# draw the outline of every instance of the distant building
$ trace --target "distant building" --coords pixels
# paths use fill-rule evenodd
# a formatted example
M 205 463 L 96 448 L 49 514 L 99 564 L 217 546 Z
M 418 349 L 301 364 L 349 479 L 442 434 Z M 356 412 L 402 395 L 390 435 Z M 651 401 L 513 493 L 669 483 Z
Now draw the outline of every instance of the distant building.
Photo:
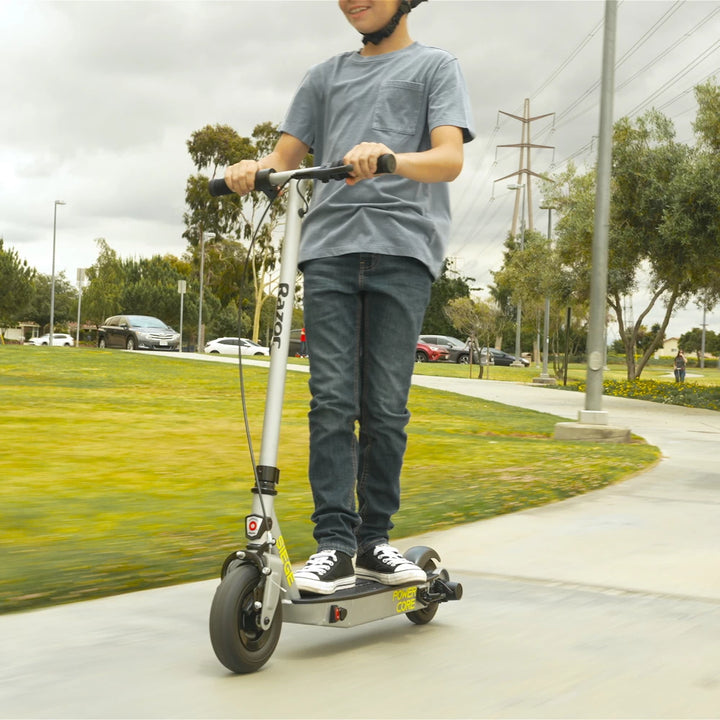
M 662 357 L 674 357 L 678 353 L 679 338 L 677 337 L 666 338 L 661 348 L 656 351 L 654 356 L 657 360 Z

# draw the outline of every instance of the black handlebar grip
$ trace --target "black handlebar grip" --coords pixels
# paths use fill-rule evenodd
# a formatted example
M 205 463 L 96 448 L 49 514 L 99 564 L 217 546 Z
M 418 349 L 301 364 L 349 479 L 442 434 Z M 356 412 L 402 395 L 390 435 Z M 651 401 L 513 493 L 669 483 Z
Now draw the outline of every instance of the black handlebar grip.
M 397 163 L 396 158 L 393 154 L 384 154 L 378 157 L 376 174 L 380 174 L 393 173 L 396 169 Z
M 208 184 L 208 189 L 211 196 L 216 197 L 229 194 L 232 194 L 233 191 L 228 187 L 223 178 L 215 178 L 217 179 L 210 180 Z

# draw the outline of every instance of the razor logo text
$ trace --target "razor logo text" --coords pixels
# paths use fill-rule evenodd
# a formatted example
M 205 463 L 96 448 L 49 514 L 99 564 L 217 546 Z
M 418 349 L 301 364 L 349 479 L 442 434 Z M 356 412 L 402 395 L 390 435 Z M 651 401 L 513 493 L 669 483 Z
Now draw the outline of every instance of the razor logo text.
M 280 337 L 282 333 L 286 306 L 286 302 L 285 299 L 289 296 L 290 288 L 287 283 L 281 283 L 278 289 L 278 294 L 276 307 L 275 320 L 273 328 L 273 333 L 272 344 L 279 348 L 281 341 Z

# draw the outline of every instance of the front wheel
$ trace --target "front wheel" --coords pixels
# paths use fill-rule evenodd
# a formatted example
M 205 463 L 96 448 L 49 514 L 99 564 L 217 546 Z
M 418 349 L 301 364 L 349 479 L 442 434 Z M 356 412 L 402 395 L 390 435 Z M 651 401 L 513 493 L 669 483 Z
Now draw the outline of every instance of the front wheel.
M 126 341 L 126 349 L 131 351 L 136 349 L 136 341 L 134 337 L 133 336 L 129 336 Z
M 226 574 L 216 591 L 211 607 L 209 627 L 212 646 L 219 661 L 232 672 L 243 674 L 256 671 L 262 667 L 272 655 L 279 639 L 282 623 L 281 603 L 279 602 L 270 626 L 264 629 L 259 627 L 260 615 L 254 604 L 262 601 L 262 589 L 259 585 L 260 581 L 260 573 L 254 565 L 241 565 Z
M 427 362 L 428 360 L 428 356 L 422 351 L 418 350 L 415 354 L 415 361 L 416 363 L 420 363 Z

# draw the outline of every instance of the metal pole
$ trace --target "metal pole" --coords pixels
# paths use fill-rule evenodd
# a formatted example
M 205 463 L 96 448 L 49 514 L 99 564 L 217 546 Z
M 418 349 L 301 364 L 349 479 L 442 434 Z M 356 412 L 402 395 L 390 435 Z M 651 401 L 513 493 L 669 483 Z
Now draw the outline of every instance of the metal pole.
M 183 338 L 183 323 L 184 301 L 184 296 L 186 289 L 186 280 L 178 280 L 178 291 L 181 295 L 180 312 L 180 322 L 179 335 L 180 335 L 178 351 L 182 354 Z
M 76 347 L 79 347 L 79 335 L 81 315 L 82 288 L 82 287 L 79 288 L 78 305 L 78 311 L 76 331 Z
M 585 399 L 585 411 L 580 412 L 580 421 L 589 423 L 607 424 L 607 414 L 602 412 L 604 349 L 608 263 L 608 248 L 613 116 L 615 41 L 616 33 L 617 0 L 606 0 L 601 90 L 597 183 L 593 242 L 592 247 L 592 265 L 593 271 L 591 279 L 589 327 L 588 334 L 587 388 Z
M 522 302 L 518 299 L 516 310 L 516 327 L 515 354 L 516 360 L 513 361 L 512 365 L 522 365 L 520 360 L 521 354 L 521 335 L 522 313 Z M 520 250 L 524 250 L 525 222 L 525 192 L 526 184 L 515 184 L 507 186 L 510 189 L 518 190 L 522 189 L 521 233 L 520 246 Z
M 705 364 L 706 336 L 706 315 L 707 307 L 705 303 L 703 306 L 703 317 L 702 328 L 701 343 L 700 364 L 700 368 L 704 370 Z
M 564 363 L 563 374 L 563 385 L 567 386 L 569 353 L 569 338 L 571 319 L 571 307 L 568 305 L 566 312 L 565 335 Z
M 204 270 L 204 250 L 205 244 L 204 237 L 204 233 L 201 229 L 200 236 L 201 234 L 201 255 L 200 276 L 199 299 L 198 335 L 196 352 L 203 352 L 204 350 L 202 332 L 202 320 L 203 298 Z
M 549 377 L 548 372 L 549 338 L 550 297 L 547 294 L 545 300 L 544 325 L 543 332 L 544 336 L 543 359 L 541 377 L 545 378 Z M 548 226 L 547 237 L 550 245 L 552 230 L 552 207 L 548 207 Z
M 85 268 L 78 268 L 77 271 L 78 294 L 78 308 L 76 332 L 76 347 L 79 347 L 79 340 L 81 316 L 81 308 L 83 284 L 85 279 Z
M 53 236 L 52 255 L 51 289 L 50 316 L 49 339 L 48 345 L 53 347 L 54 323 L 55 288 L 55 266 L 56 244 L 56 228 L 57 206 L 66 204 L 62 201 L 55 200 L 54 205 Z

